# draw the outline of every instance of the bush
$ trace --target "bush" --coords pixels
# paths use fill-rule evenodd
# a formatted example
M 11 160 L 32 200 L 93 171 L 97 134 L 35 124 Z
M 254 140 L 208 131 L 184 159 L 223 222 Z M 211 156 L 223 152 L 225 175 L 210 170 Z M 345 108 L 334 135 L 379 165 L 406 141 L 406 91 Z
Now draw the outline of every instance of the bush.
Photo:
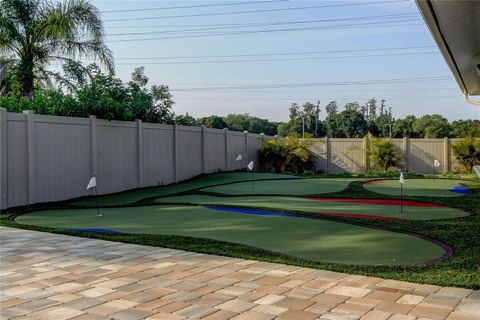
M 391 167 L 396 167 L 399 161 L 401 160 L 398 154 L 398 150 L 390 138 L 376 138 L 369 134 L 367 136 L 367 156 L 371 163 L 373 163 L 373 169 L 378 171 L 385 172 Z
M 287 138 L 278 140 L 272 139 L 266 142 L 262 147 L 260 151 L 260 163 L 264 169 L 278 173 L 282 173 L 287 171 L 299 174 L 304 172 L 313 168 L 313 156 L 309 148 L 312 144 L 311 139 L 299 139 L 296 134 L 290 134 Z
M 480 128 L 478 125 L 472 125 L 469 130 L 468 134 L 461 140 L 459 142 L 453 143 L 452 148 L 457 161 L 458 161 L 467 172 L 471 172 L 474 165 L 480 165 L 480 142 L 474 138 L 479 134 Z

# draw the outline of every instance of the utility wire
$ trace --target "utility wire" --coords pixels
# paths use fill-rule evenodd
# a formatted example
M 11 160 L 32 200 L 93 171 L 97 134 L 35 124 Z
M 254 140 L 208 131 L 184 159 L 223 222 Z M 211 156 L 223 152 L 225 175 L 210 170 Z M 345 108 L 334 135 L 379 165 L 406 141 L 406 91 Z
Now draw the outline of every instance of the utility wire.
M 414 82 L 433 81 L 442 81 L 451 80 L 452 76 L 433 76 L 431 77 L 424 77 L 402 78 L 371 80 L 344 81 L 342 82 L 317 82 L 294 84 L 278 84 L 246 85 L 232 86 L 210 87 L 183 88 L 175 89 L 170 89 L 173 91 L 183 92 L 192 91 L 208 91 L 235 90 L 266 88 L 291 88 L 306 87 L 329 86 L 338 86 L 361 85 L 368 85 L 377 84 Z
M 367 23 L 351 24 L 331 26 L 307 27 L 296 28 L 292 28 L 260 30 L 253 30 L 232 32 L 216 33 L 208 33 L 195 35 L 184 35 L 165 37 L 141 38 L 126 39 L 116 40 L 106 40 L 106 42 L 114 43 L 115 42 L 149 41 L 154 40 L 180 39 L 187 38 L 209 37 L 216 36 L 223 36 L 234 35 L 249 34 L 268 33 L 281 32 L 300 31 L 311 30 L 334 29 L 355 28 L 374 27 L 378 26 L 389 27 L 403 26 L 424 25 L 420 23 L 416 24 L 399 24 L 387 25 L 390 23 L 400 23 L 405 22 L 416 21 L 411 19 L 407 20 L 402 20 L 393 21 L 385 22 L 371 22 Z M 421 20 L 420 18 L 415 20 Z
M 190 17 L 213 16 L 218 16 L 240 14 L 260 13 L 267 12 L 289 11 L 298 10 L 303 10 L 324 8 L 341 7 L 360 6 L 367 5 L 371 5 L 393 3 L 406 2 L 410 0 L 388 0 L 386 1 L 360 2 L 361 3 L 336 4 L 299 7 L 283 8 L 277 8 L 257 10 L 233 11 L 220 12 L 210 13 L 186 14 L 182 15 L 158 16 L 154 17 L 136 17 L 130 18 L 108 19 L 104 20 L 105 22 L 124 21 L 156 20 L 159 19 L 184 18 Z
M 401 14 L 394 14 L 371 16 L 350 17 L 344 18 L 325 19 L 315 20 L 285 21 L 287 22 L 273 22 L 257 23 L 239 24 L 218 26 L 214 26 L 205 28 L 188 29 L 155 31 L 139 32 L 135 32 L 115 33 L 107 34 L 107 36 L 118 36 L 133 35 L 156 34 L 165 34 L 181 32 L 198 31 L 226 29 L 249 28 L 254 27 L 275 26 L 279 25 L 300 24 L 316 23 L 331 22 L 346 21 L 355 20 L 372 20 L 388 18 L 404 17 L 405 18 L 420 16 L 416 13 L 405 13 Z M 415 19 L 411 21 L 416 21 L 421 19 Z
M 110 10 L 106 10 L 100 12 L 102 13 L 113 13 L 130 12 L 153 11 L 160 10 L 183 9 L 199 8 L 210 7 L 217 7 L 228 6 L 245 5 L 258 4 L 271 3 L 286 2 L 290 0 L 270 0 L 268 1 L 260 1 L 238 2 L 230 3 L 212 4 L 208 4 L 194 5 L 184 6 L 162 7 L 143 8 L 139 9 L 128 9 Z
M 251 59 L 223 60 L 196 61 L 191 61 L 151 62 L 143 62 L 142 65 L 160 65 L 183 64 L 208 64 L 231 63 L 239 63 L 262 62 L 270 62 L 293 61 L 322 60 L 340 59 L 359 58 L 371 58 L 389 56 L 417 55 L 424 54 L 431 54 L 440 53 L 437 51 L 426 51 L 422 52 L 414 52 L 398 53 L 380 54 L 340 56 L 320 57 L 312 57 L 290 58 L 259 59 Z M 137 63 L 117 63 L 117 65 L 139 65 L 138 61 Z
M 210 101 L 311 101 L 318 100 L 318 98 L 303 98 L 299 97 L 293 98 L 200 98 L 196 97 L 190 98 L 175 98 L 175 100 L 187 100 Z M 447 98 L 458 98 L 462 95 L 446 95 L 440 96 L 436 95 L 432 96 L 425 96 L 417 96 L 416 97 L 412 96 L 407 97 L 403 96 L 399 97 L 384 97 L 385 100 L 401 100 L 405 99 L 407 100 L 416 99 Z M 356 100 L 360 100 L 365 98 L 359 97 L 340 97 L 341 99 Z
M 281 52 L 265 53 L 238 54 L 218 55 L 210 55 L 188 56 L 168 56 L 146 57 L 122 57 L 114 59 L 116 60 L 146 60 L 179 59 L 193 59 L 216 58 L 224 58 L 245 57 L 268 56 L 280 56 L 301 55 L 324 54 L 342 53 L 361 52 L 389 51 L 394 50 L 402 50 L 423 49 L 427 49 L 438 48 L 434 45 L 427 45 L 425 46 L 416 46 L 394 47 L 375 48 L 367 49 L 334 50 L 318 51 Z

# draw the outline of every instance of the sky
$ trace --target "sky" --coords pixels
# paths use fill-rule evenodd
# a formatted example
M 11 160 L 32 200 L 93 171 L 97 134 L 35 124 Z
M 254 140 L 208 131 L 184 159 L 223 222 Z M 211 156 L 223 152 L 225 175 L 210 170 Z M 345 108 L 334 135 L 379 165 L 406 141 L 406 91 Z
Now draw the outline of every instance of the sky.
M 114 53 L 117 76 L 127 81 L 135 67 L 144 66 L 151 83 L 168 85 L 175 101 L 174 112 L 199 117 L 215 114 L 246 113 L 273 121 L 287 121 L 290 103 L 320 102 L 321 118 L 325 116 L 324 107 L 329 101 L 336 100 L 341 110 L 347 102 L 357 101 L 362 104 L 371 98 L 386 100 L 387 107 L 392 107 L 394 117 L 438 113 L 451 120 L 472 118 L 480 120 L 480 108 L 464 102 L 462 94 L 438 49 L 413 0 L 304 0 L 140 1 L 90 1 L 102 12 L 107 44 Z

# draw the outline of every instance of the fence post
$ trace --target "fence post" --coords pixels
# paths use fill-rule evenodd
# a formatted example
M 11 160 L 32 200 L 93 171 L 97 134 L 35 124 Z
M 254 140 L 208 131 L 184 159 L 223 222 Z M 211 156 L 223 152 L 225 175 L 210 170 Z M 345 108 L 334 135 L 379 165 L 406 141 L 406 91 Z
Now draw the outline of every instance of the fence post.
M 444 137 L 444 160 L 443 158 L 444 166 L 444 173 L 447 173 L 449 170 L 450 172 L 450 147 L 449 149 L 450 142 L 448 137 Z
M 8 196 L 7 191 L 7 112 L 5 108 L 0 108 L 0 210 L 6 209 L 8 204 L 7 197 Z
M 368 171 L 369 167 L 368 150 L 368 141 L 366 135 L 363 139 L 363 156 L 364 172 Z
M 224 167 L 224 171 L 228 171 L 228 128 L 224 128 L 224 134 L 225 152 L 225 156 L 224 161 L 225 159 Z
M 174 182 L 177 183 L 178 181 L 178 126 L 175 122 L 173 125 L 173 153 L 174 159 L 173 163 L 174 169 L 173 171 L 174 175 Z
M 90 117 L 90 135 L 91 157 L 91 176 L 96 176 L 97 174 L 98 151 L 97 146 L 97 120 L 96 116 L 92 115 Z M 93 193 L 93 188 L 92 191 Z
M 329 165 L 331 161 L 331 142 L 329 137 L 326 137 L 325 143 L 326 145 L 326 157 L 325 168 L 325 172 L 329 173 L 329 169 L 330 165 Z
M 202 125 L 201 128 L 202 147 L 202 173 L 206 173 L 206 129 L 205 125 Z
M 28 184 L 27 188 L 28 192 L 27 202 L 29 205 L 35 203 L 35 180 L 34 182 L 35 177 L 34 168 L 34 116 L 33 111 L 27 110 L 22 112 L 27 115 L 27 158 L 28 156 L 27 169 Z
M 245 147 L 244 145 L 245 151 L 245 156 L 243 158 L 243 167 L 246 167 L 248 162 L 248 131 L 244 131 L 244 136 L 245 142 L 244 140 Z
M 404 137 L 403 140 L 403 149 L 404 167 L 404 171 L 407 171 L 408 169 L 408 158 L 409 154 L 410 142 L 408 137 Z
M 136 119 L 137 131 L 137 175 L 138 179 L 137 180 L 137 187 L 140 187 L 139 188 L 143 186 L 143 131 L 143 125 L 142 120 L 138 119 Z

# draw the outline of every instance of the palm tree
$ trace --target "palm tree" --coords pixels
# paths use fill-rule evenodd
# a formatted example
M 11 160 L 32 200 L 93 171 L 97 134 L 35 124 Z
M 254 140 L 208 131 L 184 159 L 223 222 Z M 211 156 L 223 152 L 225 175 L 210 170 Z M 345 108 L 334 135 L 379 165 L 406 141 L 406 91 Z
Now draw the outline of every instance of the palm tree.
M 29 99 L 33 98 L 35 82 L 41 82 L 52 86 L 52 79 L 59 74 L 47 69 L 52 62 L 63 63 L 82 58 L 93 58 L 98 60 L 109 72 L 113 72 L 113 58 L 112 53 L 104 43 L 104 30 L 99 10 L 84 0 L 67 0 L 62 3 L 55 3 L 45 0 L 0 0 L 0 57 L 6 60 L 12 60 L 15 65 L 14 69 L 22 86 L 23 92 Z

